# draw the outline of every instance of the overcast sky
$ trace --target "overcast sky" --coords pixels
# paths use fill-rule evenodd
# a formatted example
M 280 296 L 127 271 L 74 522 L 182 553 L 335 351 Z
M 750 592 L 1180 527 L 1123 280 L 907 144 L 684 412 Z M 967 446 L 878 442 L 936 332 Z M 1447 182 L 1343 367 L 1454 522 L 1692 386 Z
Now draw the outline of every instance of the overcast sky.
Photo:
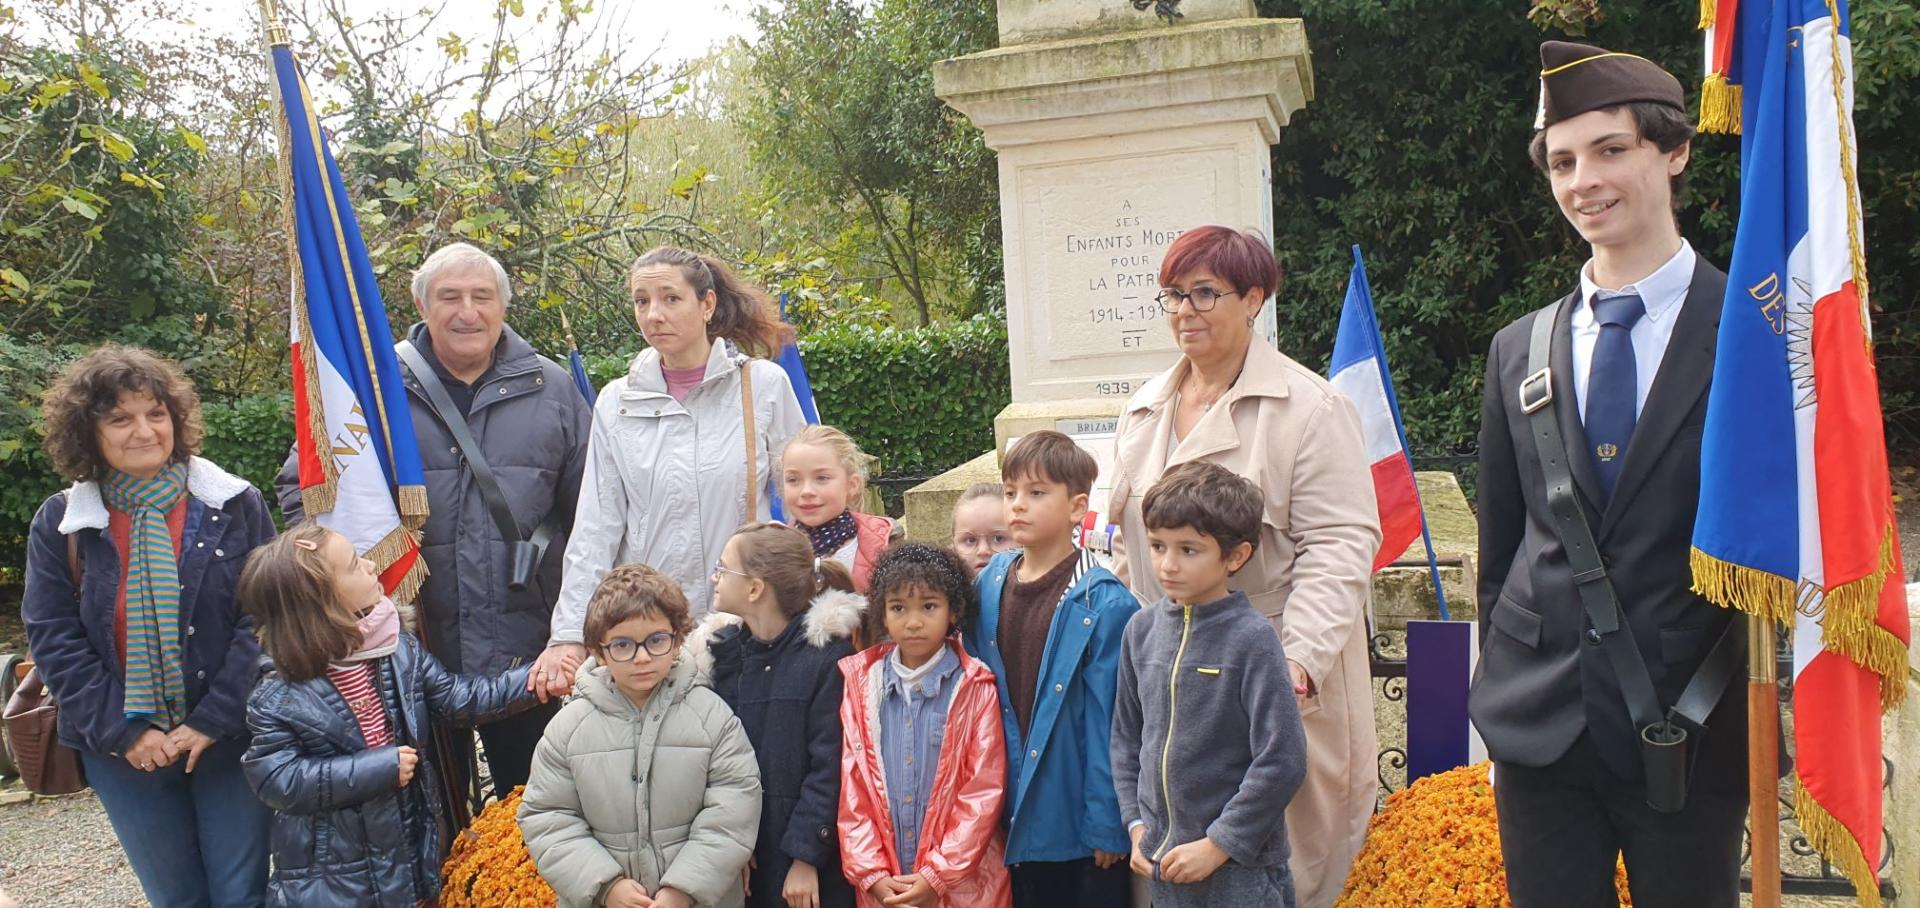
M 663 64 L 703 55 L 710 48 L 733 36 L 752 37 L 751 0 L 599 0 L 590 16 L 614 21 L 641 48 L 661 47 Z M 232 29 L 247 34 L 257 33 L 258 0 L 184 0 L 188 5 L 205 11 L 197 17 L 200 26 Z M 440 21 L 466 32 L 476 32 L 491 21 L 495 0 L 447 0 Z M 346 0 L 346 9 L 365 18 L 433 6 L 433 0 L 401 2 L 394 0 Z M 528 27 L 539 0 L 526 0 Z
M 668 67 L 699 56 L 735 37 L 751 41 L 758 36 L 750 14 L 757 0 L 597 0 L 575 32 L 617 37 L 630 64 L 651 55 L 655 63 Z M 472 50 L 468 66 L 477 66 L 484 58 L 483 47 L 491 41 L 496 0 L 340 0 L 348 16 L 363 22 L 392 16 L 418 16 L 421 8 L 443 8 L 429 33 L 413 46 L 412 64 L 427 68 L 440 60 L 433 40 L 457 32 Z M 261 41 L 259 0 L 166 0 L 182 14 L 174 19 L 155 21 L 145 3 L 129 2 L 120 7 L 123 26 L 139 22 L 133 33 L 145 33 L 162 42 L 170 42 L 194 33 L 223 35 L 239 39 L 245 45 Z M 508 37 L 526 47 L 539 47 L 554 28 L 552 21 L 540 22 L 535 14 L 544 6 L 557 6 L 556 0 L 524 0 L 525 16 L 508 20 Z M 47 34 L 31 1 L 20 12 L 26 33 Z M 313 85 L 317 96 L 328 93 L 324 81 Z M 279 0 L 284 7 L 299 0 Z

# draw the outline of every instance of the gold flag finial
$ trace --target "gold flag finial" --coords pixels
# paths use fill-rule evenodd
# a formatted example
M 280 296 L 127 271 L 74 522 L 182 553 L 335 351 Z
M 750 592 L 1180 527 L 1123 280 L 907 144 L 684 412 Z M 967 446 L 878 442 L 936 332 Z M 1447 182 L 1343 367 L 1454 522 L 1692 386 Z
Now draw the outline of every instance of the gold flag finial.
M 268 47 L 290 46 L 289 34 L 279 14 L 277 3 L 273 0 L 259 0 Z

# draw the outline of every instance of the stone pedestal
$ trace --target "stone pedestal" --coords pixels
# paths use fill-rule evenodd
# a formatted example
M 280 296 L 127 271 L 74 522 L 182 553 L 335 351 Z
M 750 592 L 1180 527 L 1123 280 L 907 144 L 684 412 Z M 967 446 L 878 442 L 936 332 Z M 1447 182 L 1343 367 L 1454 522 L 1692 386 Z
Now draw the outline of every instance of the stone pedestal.
M 1447 471 L 1417 472 L 1416 480 L 1437 559 L 1441 562 L 1440 579 L 1452 620 L 1473 620 L 1477 615 L 1477 522 L 1457 478 Z M 1373 615 L 1380 630 L 1404 631 L 1409 620 L 1437 620 L 1439 616 L 1431 572 L 1425 564 L 1425 544 L 1417 538 L 1395 561 L 1418 564 L 1406 567 L 1386 567 L 1372 575 Z
M 960 496 L 970 486 L 979 482 L 999 483 L 1001 478 L 996 452 L 988 451 L 964 464 L 912 488 L 905 493 L 905 516 L 902 522 L 906 538 L 911 541 L 940 545 L 949 544 L 952 536 L 952 511 Z
M 1255 18 L 1252 0 L 1185 0 L 1175 25 L 1117 0 L 999 0 L 1000 48 L 934 64 L 937 94 L 979 127 L 998 158 L 1013 402 L 995 419 L 996 453 L 1003 452 L 1008 439 L 1042 428 L 1065 430 L 1098 454 L 1122 405 L 1147 379 L 1174 364 L 1179 356 L 1156 301 L 1158 267 L 1168 247 L 1186 229 L 1214 223 L 1272 231 L 1270 148 L 1291 116 L 1313 97 L 1307 36 L 1300 20 Z M 933 506 L 934 490 L 907 493 L 909 526 L 925 523 L 915 509 Z M 1267 306 L 1256 329 L 1270 340 L 1274 337 L 1272 306 Z
M 1250 1 L 1199 3 L 1174 27 L 1120 5 L 1006 0 L 1000 6 L 1003 39 L 1078 32 L 1034 43 L 1022 43 L 935 64 L 937 93 L 979 127 L 998 155 L 1013 401 L 996 422 L 997 437 L 1015 434 L 1006 424 L 1080 417 L 1112 417 L 1144 380 L 1170 366 L 1179 356 L 1155 300 L 1158 266 L 1168 246 L 1185 230 L 1208 223 L 1256 227 L 1272 235 L 1270 148 L 1291 115 L 1313 96 L 1305 32 L 1299 20 L 1253 19 Z M 1261 332 L 1272 337 L 1272 308 L 1262 312 Z M 1051 17 L 1061 24 L 1050 31 L 1039 26 Z

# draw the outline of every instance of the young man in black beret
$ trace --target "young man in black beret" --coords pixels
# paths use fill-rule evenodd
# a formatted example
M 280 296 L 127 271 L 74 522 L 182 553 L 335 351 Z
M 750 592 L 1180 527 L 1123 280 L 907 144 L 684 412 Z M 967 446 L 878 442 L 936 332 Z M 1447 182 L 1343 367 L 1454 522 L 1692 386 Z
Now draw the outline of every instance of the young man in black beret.
M 1735 906 L 1737 899 L 1746 787 L 1744 698 L 1733 694 L 1745 665 L 1744 638 L 1732 615 L 1691 593 L 1689 554 L 1699 483 L 1699 449 L 1726 275 L 1691 249 L 1674 220 L 1694 135 L 1680 82 L 1644 57 L 1549 41 L 1541 47 L 1542 104 L 1531 152 L 1561 212 L 1592 250 L 1568 296 L 1501 329 L 1489 351 L 1480 439 L 1479 517 L 1481 654 L 1470 695 L 1470 713 L 1496 763 L 1495 790 L 1509 891 L 1517 908 L 1615 906 L 1614 867 L 1623 857 L 1638 908 Z M 1643 729 L 1658 743 L 1669 739 L 1685 728 L 1684 747 L 1643 745 Z M 1660 725 L 1684 698 L 1687 717 Z

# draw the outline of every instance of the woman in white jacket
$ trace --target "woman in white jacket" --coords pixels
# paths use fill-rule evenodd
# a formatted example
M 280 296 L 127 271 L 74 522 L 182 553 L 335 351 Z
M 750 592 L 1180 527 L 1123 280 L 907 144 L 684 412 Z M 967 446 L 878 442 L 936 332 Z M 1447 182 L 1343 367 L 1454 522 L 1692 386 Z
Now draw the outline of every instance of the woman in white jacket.
M 553 613 L 549 645 L 529 682 L 564 694 L 585 654 L 581 634 L 588 600 L 607 570 L 625 563 L 644 563 L 671 577 L 686 592 L 696 620 L 711 609 L 710 575 L 733 531 L 742 524 L 769 519 L 768 484 L 776 454 L 805 422 L 787 375 L 777 364 L 758 357 L 775 353 L 792 335 L 765 293 L 746 284 L 719 260 L 674 247 L 657 247 L 637 258 L 629 273 L 635 318 L 649 347 L 635 358 L 627 374 L 606 385 L 595 404 L 581 492 L 565 556 L 562 588 Z

